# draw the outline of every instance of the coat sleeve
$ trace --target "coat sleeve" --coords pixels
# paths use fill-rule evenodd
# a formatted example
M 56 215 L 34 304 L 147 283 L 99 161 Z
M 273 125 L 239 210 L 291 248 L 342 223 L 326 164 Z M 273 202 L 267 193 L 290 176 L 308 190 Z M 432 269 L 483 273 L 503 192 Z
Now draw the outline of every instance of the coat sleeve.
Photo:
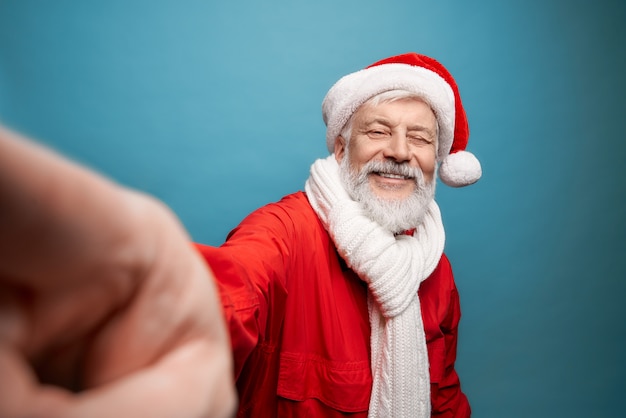
M 226 242 L 220 247 L 195 244 L 215 276 L 222 303 L 225 319 L 230 333 L 235 369 L 235 378 L 238 378 L 246 361 L 254 349 L 261 343 L 271 344 L 277 340 L 284 317 L 284 309 L 286 301 L 285 281 L 288 274 L 288 264 L 285 259 L 289 251 L 290 230 L 288 220 L 277 216 L 271 206 L 255 211 L 230 233 Z
M 443 332 L 445 345 L 444 362 L 444 367 L 442 377 L 438 384 L 431 387 L 432 409 L 432 416 L 440 418 L 466 418 L 471 416 L 471 409 L 466 396 L 461 390 L 460 380 L 455 369 L 455 364 L 457 351 L 458 333 L 458 328 L 461 315 L 460 304 L 458 292 L 454 282 L 451 269 L 447 262 L 451 283 L 451 287 L 448 307 L 446 315 L 440 326 Z

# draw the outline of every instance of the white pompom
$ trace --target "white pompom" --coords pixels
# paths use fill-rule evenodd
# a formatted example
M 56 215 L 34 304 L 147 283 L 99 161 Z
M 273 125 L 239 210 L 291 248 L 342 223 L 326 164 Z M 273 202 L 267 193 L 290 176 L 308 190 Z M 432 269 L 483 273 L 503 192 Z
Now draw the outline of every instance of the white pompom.
M 467 151 L 459 151 L 445 157 L 438 170 L 439 177 L 444 184 L 453 187 L 461 187 L 473 184 L 480 179 L 482 172 L 480 163 L 476 157 L 471 153 Z

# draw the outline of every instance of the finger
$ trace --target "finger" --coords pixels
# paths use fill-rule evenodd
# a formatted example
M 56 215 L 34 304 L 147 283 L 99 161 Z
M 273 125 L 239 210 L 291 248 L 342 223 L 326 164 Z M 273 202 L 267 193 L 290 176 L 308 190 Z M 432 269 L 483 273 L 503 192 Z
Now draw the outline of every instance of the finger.
M 232 416 L 236 403 L 236 394 L 230 380 L 231 373 L 228 350 L 208 344 L 203 341 L 196 341 L 182 346 L 151 367 L 102 387 L 76 394 L 51 386 L 40 386 L 29 367 L 17 353 L 0 346 L 0 416 L 7 418 L 19 417 L 44 418 L 68 418 L 124 416 L 162 418 L 184 418 L 227 417 Z
M 69 418 L 89 416 L 95 418 L 115 416 L 147 416 L 155 418 L 179 417 L 184 418 L 225 417 L 232 416 L 236 403 L 236 395 L 231 380 L 230 351 L 222 345 L 210 344 L 202 340 L 186 343 L 164 357 L 155 365 L 96 389 L 84 392 L 79 397 L 77 402 L 69 407 L 63 416 Z
M 3 344 L 0 348 L 0 416 L 5 418 L 22 417 L 55 417 L 67 410 L 71 402 L 71 394 L 63 389 L 52 386 L 40 386 L 30 367 L 21 355 L 14 350 Z
M 125 308 L 121 309 L 102 326 L 94 338 L 86 358 L 85 382 L 88 386 L 104 384 L 153 363 L 182 344 L 197 339 L 229 348 L 228 335 L 224 324 L 213 276 L 178 227 L 174 224 L 176 233 L 169 229 L 165 229 L 161 245 L 157 245 L 158 252 L 146 278 L 139 280 L 141 284 Z M 162 228 L 167 228 L 164 222 L 158 223 Z

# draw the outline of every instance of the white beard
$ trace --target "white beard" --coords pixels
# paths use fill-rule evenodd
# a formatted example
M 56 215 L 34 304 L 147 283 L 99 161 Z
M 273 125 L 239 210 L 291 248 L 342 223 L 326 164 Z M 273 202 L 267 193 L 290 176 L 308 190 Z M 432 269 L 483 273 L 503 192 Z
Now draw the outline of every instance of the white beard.
M 429 204 L 434 198 L 436 181 L 434 177 L 430 182 L 426 182 L 422 171 L 418 168 L 412 167 L 407 163 L 400 164 L 390 161 L 370 161 L 357 173 L 351 167 L 347 152 L 340 163 L 340 176 L 350 196 L 356 201 L 361 203 L 371 219 L 375 221 L 388 230 L 396 234 L 412 229 L 420 224 Z M 415 178 L 416 186 L 414 192 L 409 196 L 403 199 L 385 199 L 375 195 L 369 183 L 369 173 L 383 171 Z

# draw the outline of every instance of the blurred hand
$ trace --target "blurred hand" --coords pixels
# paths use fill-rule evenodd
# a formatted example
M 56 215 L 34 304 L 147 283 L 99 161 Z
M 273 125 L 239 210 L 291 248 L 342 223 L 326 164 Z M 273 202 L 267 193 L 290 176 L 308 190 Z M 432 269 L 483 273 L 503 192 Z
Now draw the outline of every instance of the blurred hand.
M 212 275 L 192 246 L 189 238 L 174 215 L 163 205 L 149 197 L 125 189 L 39 146 L 0 128 L 0 416 L 5 417 L 225 417 L 233 413 L 236 402 L 232 373 L 231 352 Z

